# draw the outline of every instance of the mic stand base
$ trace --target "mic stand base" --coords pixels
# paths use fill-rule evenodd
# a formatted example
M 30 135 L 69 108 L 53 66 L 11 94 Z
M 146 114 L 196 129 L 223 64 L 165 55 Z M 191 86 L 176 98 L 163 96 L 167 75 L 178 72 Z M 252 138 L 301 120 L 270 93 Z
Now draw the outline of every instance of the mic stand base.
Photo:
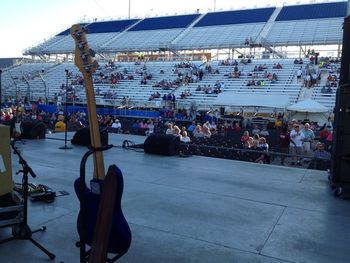
M 59 148 L 59 149 L 68 150 L 68 149 L 72 149 L 72 147 L 65 145 L 60 147 Z
M 28 225 L 26 224 L 21 224 L 17 225 L 12 226 L 12 235 L 14 236 L 0 241 L 0 244 L 8 242 L 15 240 L 28 240 L 48 256 L 51 260 L 55 258 L 56 256 L 52 253 L 50 252 L 39 243 L 32 238 L 32 233 L 42 232 L 46 230 L 46 226 L 42 226 L 42 227 L 36 230 L 32 231 Z

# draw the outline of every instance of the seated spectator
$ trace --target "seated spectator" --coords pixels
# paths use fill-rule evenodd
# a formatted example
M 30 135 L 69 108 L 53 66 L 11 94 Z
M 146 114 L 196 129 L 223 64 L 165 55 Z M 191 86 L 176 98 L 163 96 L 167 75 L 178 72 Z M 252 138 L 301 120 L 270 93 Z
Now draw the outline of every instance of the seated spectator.
M 321 131 L 320 131 L 319 135 L 321 142 L 325 142 L 330 133 L 330 132 L 327 127 L 323 127 L 325 128 Z
M 173 125 L 172 123 L 168 123 L 167 126 L 166 134 L 174 134 Z
M 243 144 L 249 140 L 250 136 L 249 135 L 249 131 L 244 131 L 244 132 L 241 138 L 241 141 Z
M 326 93 L 329 94 L 331 94 L 333 92 L 331 87 L 327 87 L 326 89 Z
M 325 170 L 330 169 L 330 164 L 331 154 L 325 150 L 325 146 L 323 143 L 319 142 L 316 145 L 316 149 L 314 153 L 314 158 L 316 158 L 312 160 L 309 166 L 309 168 L 314 169 Z
M 266 137 L 269 136 L 269 131 L 267 130 L 267 126 L 265 126 L 264 125 L 263 130 L 261 130 L 259 134 L 262 136 Z
M 152 120 L 151 120 L 147 122 L 149 123 L 148 124 L 147 127 L 148 125 L 146 132 L 146 136 L 150 136 L 149 135 L 154 133 L 154 128 L 155 128 L 154 124 Z
M 113 132 L 117 133 L 121 131 L 121 124 L 119 120 L 117 118 L 113 123 L 111 127 Z
M 232 128 L 232 130 L 236 132 L 240 132 L 241 131 L 241 127 L 240 127 L 238 122 L 236 122 Z
M 260 134 L 260 130 L 257 125 L 254 125 L 254 130 L 253 128 L 252 132 L 253 137 L 255 134 Z
M 174 125 L 173 128 L 173 135 L 179 137 L 180 137 L 180 141 L 181 140 L 181 136 L 182 138 L 181 133 L 181 132 L 180 128 L 176 125 Z
M 66 125 L 64 121 L 62 120 L 58 120 L 60 121 L 56 122 L 55 127 L 55 132 L 65 132 L 66 128 Z
M 259 142 L 259 148 L 263 151 L 268 152 L 269 148 L 269 146 L 267 142 L 265 137 L 260 137 Z
M 202 132 L 204 136 L 204 137 L 209 138 L 211 137 L 211 133 L 209 128 L 205 123 L 202 127 Z
M 180 136 L 180 141 L 186 143 L 192 142 L 191 141 L 191 140 L 186 131 L 183 131 L 182 134 L 181 138 Z
M 197 125 L 193 132 L 193 136 L 196 138 L 203 138 L 204 136 L 202 129 L 202 126 L 201 125 Z
M 193 132 L 195 130 L 196 126 L 195 121 L 192 121 L 191 125 L 188 126 L 187 131 L 189 132 Z

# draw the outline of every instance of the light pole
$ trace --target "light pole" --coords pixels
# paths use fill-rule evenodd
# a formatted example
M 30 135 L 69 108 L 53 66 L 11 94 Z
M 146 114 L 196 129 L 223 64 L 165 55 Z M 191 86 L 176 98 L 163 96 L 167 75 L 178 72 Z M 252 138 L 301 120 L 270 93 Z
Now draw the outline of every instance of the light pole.
M 129 2 L 128 9 L 128 17 L 130 20 L 130 16 L 131 4 L 131 0 L 129 0 L 128 4 Z
M 65 150 L 69 149 L 71 149 L 73 148 L 67 145 L 67 140 L 68 122 L 68 103 L 67 105 L 68 99 L 68 79 L 69 73 L 68 69 L 65 69 L 66 77 L 66 89 L 65 112 L 65 140 L 64 138 L 65 143 L 64 146 L 58 148 L 61 149 Z

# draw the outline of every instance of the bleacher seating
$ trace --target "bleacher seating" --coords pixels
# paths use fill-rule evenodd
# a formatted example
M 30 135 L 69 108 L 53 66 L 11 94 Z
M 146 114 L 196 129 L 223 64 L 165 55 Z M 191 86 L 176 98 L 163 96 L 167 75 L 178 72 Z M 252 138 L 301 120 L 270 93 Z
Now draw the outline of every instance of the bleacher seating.
M 90 47 L 103 57 L 107 54 L 150 51 L 171 51 L 180 56 L 178 50 L 232 49 L 241 48 L 250 52 L 256 48 L 264 48 L 271 52 L 272 47 L 293 45 L 340 44 L 342 39 L 342 25 L 346 10 L 346 2 L 311 4 L 294 6 L 274 7 L 197 14 L 96 22 L 84 24 L 88 30 L 87 38 Z M 160 107 L 165 104 L 161 99 L 164 94 L 173 93 L 176 97 L 178 106 L 188 108 L 194 101 L 200 109 L 211 108 L 218 95 L 213 92 L 197 91 L 198 85 L 213 87 L 218 81 L 224 85 L 220 93 L 231 94 L 288 95 L 291 104 L 305 97 L 311 97 L 331 109 L 335 102 L 335 92 L 325 94 L 320 91 L 325 80 L 324 76 L 319 85 L 310 90 L 302 89 L 301 84 L 296 81 L 295 73 L 299 65 L 294 64 L 292 59 L 271 59 L 257 60 L 253 59 L 252 63 L 237 65 L 242 73 L 240 78 L 229 78 L 235 67 L 223 65 L 218 61 L 211 61 L 211 67 L 218 72 L 207 72 L 201 81 L 164 89 L 152 86 L 153 82 L 167 81 L 172 82 L 178 77 L 174 72 L 174 61 L 149 61 L 136 64 L 132 62 L 117 62 L 114 68 L 104 69 L 104 61 L 100 61 L 101 67 L 94 75 L 97 80 L 100 74 L 109 77 L 112 73 L 122 77 L 116 85 L 106 81 L 95 81 L 95 88 L 98 104 L 118 106 L 122 103 L 124 97 L 129 97 L 131 106 Z M 26 63 L 3 71 L 4 96 L 20 94 L 23 98 L 29 92 L 32 99 L 43 98 L 45 90 L 51 100 L 58 94 L 64 95 L 63 85 L 66 81 L 65 69 L 71 72 L 69 83 L 81 75 L 72 62 L 56 63 Z M 74 42 L 68 28 L 47 41 L 28 50 L 26 54 L 36 55 L 63 54 L 74 53 Z M 259 64 L 266 64 L 267 72 L 276 74 L 279 80 L 275 83 L 266 82 L 265 86 L 247 86 L 247 82 L 253 78 L 249 75 Z M 82 85 L 74 83 L 74 90 L 80 100 L 85 101 L 85 92 Z M 152 79 L 141 85 L 144 64 L 148 73 L 152 75 Z M 154 92 L 159 92 L 161 98 L 149 99 Z M 272 69 L 274 63 L 279 63 L 283 65 L 282 69 Z M 198 67 L 204 67 L 201 61 L 190 61 Z M 190 93 L 186 98 L 181 98 L 182 93 Z M 179 69 L 183 74 L 187 73 L 189 69 Z M 257 78 L 262 78 L 263 72 L 258 72 Z M 42 77 L 36 74 L 43 69 Z M 128 74 L 134 77 L 130 79 L 126 78 Z M 134 53 L 131 59 L 135 59 Z
M 262 9 L 248 10 L 230 11 L 210 13 L 207 14 L 202 18 L 178 40 L 174 41 L 173 46 L 179 49 L 192 49 L 213 48 L 217 47 L 221 48 L 230 47 L 244 46 L 246 38 L 255 40 L 276 8 L 260 8 Z
M 25 63 L 21 65 L 10 68 L 4 71 L 2 75 L 3 87 L 3 91 L 5 96 L 13 96 L 24 97 L 26 96 L 29 91 L 31 98 L 32 96 L 37 97 L 35 95 L 36 91 L 39 91 L 40 96 L 44 98 L 44 85 L 41 79 L 39 74 L 45 76 L 50 69 L 55 66 L 55 63 L 47 63 L 42 62 L 38 63 Z
M 209 13 L 204 16 L 194 27 L 213 26 L 240 24 L 256 23 L 267 22 L 270 17 L 276 8 L 260 8 L 258 9 L 241 10 L 233 11 L 229 11 Z
M 347 2 L 335 2 L 333 3 L 311 4 L 304 5 L 300 5 L 288 6 L 283 7 L 276 19 L 276 21 L 286 21 L 297 20 L 318 19 L 322 19 L 338 17 L 344 18 L 346 15 L 347 6 Z
M 115 39 L 115 41 L 110 42 L 104 45 L 102 48 L 103 51 L 111 51 L 109 50 L 118 51 L 158 51 L 160 47 L 164 47 L 168 45 L 179 33 L 181 33 L 182 29 L 178 29 L 151 30 L 136 31 L 126 32 L 120 37 Z
M 341 43 L 342 39 L 342 28 L 343 18 L 328 18 L 321 20 L 320 19 L 314 20 L 307 20 L 287 21 L 283 21 L 275 22 L 267 38 L 269 42 L 275 45 L 301 45 L 306 44 L 306 45 L 329 44 L 337 44 Z
M 222 66 L 219 61 L 214 61 L 210 64 L 213 69 L 212 73 L 206 73 L 201 81 L 168 89 L 153 87 L 153 83 L 165 79 L 170 81 L 174 80 L 178 77 L 174 72 L 176 62 L 172 61 L 164 62 L 151 62 L 135 64 L 134 62 L 119 62 L 113 70 L 104 70 L 104 62 L 100 62 L 101 70 L 96 72 L 96 77 L 102 72 L 105 74 L 114 74 L 126 71 L 134 77 L 130 80 L 126 79 L 121 80 L 116 84 L 95 82 L 94 86 L 98 104 L 102 104 L 117 106 L 121 105 L 123 97 L 129 96 L 130 101 L 129 106 L 146 107 L 154 107 L 158 108 L 164 105 L 162 98 L 164 94 L 174 93 L 178 106 L 187 108 L 194 100 L 198 107 L 203 109 L 210 108 L 218 95 L 212 92 L 207 94 L 203 91 L 196 91 L 197 85 L 214 87 L 217 81 L 224 83 L 224 88 L 221 90 L 223 94 L 243 94 L 288 95 L 290 99 L 290 104 L 296 102 L 301 89 L 300 85 L 293 82 L 295 76 L 295 72 L 299 65 L 295 65 L 291 59 L 278 60 L 253 60 L 251 64 L 238 64 L 239 69 L 242 73 L 241 77 L 237 79 L 228 77 L 229 74 L 233 72 L 234 66 Z M 53 64 L 45 72 L 44 79 L 47 87 L 50 99 L 53 99 L 55 94 L 63 94 L 61 88 L 66 82 L 65 69 L 71 72 L 69 83 L 81 74 L 74 64 L 66 62 L 67 63 Z M 254 78 L 248 74 L 253 72 L 254 67 L 264 63 L 267 67 L 266 71 L 270 73 L 275 73 L 278 77 L 278 81 L 272 85 L 268 80 L 264 86 L 247 86 L 247 81 Z M 30 84 L 32 91 L 32 95 L 36 99 L 44 97 L 44 87 L 41 79 L 37 77 L 31 80 Z M 82 103 L 85 99 L 85 91 L 82 85 L 74 84 L 76 95 Z M 143 77 L 141 74 L 142 68 L 146 65 L 146 72 L 152 75 L 152 79 L 147 81 L 147 84 L 140 84 Z M 160 98 L 149 100 L 150 96 L 156 92 L 160 92 Z M 191 95 L 184 99 L 180 98 L 182 92 L 189 91 Z M 273 69 L 273 64 L 279 63 L 283 65 L 282 69 Z M 263 79 L 264 72 L 256 72 L 260 76 L 254 79 Z M 178 68 L 185 75 L 189 68 Z M 201 67 L 202 61 L 193 62 L 197 67 Z M 20 72 L 22 67 L 29 67 L 24 65 L 16 68 L 16 72 Z M 105 94 L 115 94 L 112 99 Z M 214 70 L 218 70 L 220 74 L 214 73 Z M 12 95 L 15 91 L 12 86 Z M 25 83 L 22 88 L 26 88 Z
M 129 31 L 133 31 L 154 30 L 167 29 L 180 28 L 184 28 L 186 27 L 200 15 L 198 14 L 193 14 L 191 15 L 181 15 L 177 16 L 159 17 L 147 18 L 143 20 L 139 23 L 130 29 Z
M 318 44 L 337 44 L 341 43 L 342 37 L 342 26 L 343 20 L 346 14 L 346 2 L 338 2 L 336 3 L 331 3 L 315 4 L 292 6 L 287 6 L 283 7 L 276 19 L 268 35 L 267 40 L 275 45 L 298 45 L 307 44 L 311 45 Z
M 174 43 L 173 42 L 173 47 L 177 49 L 200 49 L 213 48 L 240 47 L 244 46 L 245 40 L 248 38 L 256 39 L 257 37 L 264 26 L 264 23 L 255 23 L 253 24 L 238 24 L 228 25 L 214 26 L 196 27 L 192 28 L 180 39 Z
M 94 22 L 86 25 L 89 30 L 88 40 L 90 45 L 95 51 L 102 52 L 155 51 L 162 49 L 193 50 L 200 49 L 245 47 L 247 38 L 257 45 L 262 37 L 274 45 L 290 45 L 339 44 L 342 40 L 342 25 L 343 19 L 346 14 L 346 2 L 337 2 L 292 6 L 285 6 L 281 9 L 272 7 L 243 10 L 227 11 L 210 13 L 147 18 L 139 20 L 135 19 L 101 22 Z M 69 28 L 41 44 L 27 50 L 25 54 L 42 54 L 71 53 L 74 49 L 73 41 L 69 36 Z
M 118 51 L 145 51 L 154 50 L 156 51 L 162 48 L 168 47 L 173 40 L 190 24 L 200 15 L 198 14 L 194 14 L 192 15 L 172 16 L 168 17 L 146 18 L 131 28 L 120 37 L 101 47 L 103 51 L 115 50 Z
M 82 26 L 86 26 L 88 31 L 87 38 L 90 44 L 90 47 L 96 50 L 98 50 L 99 47 L 118 35 L 118 33 L 123 31 L 134 24 L 140 20 L 136 19 L 130 19 L 128 20 L 109 21 L 95 22 L 88 24 L 82 22 Z M 27 51 L 28 54 L 37 53 L 39 54 L 43 53 L 47 54 L 66 53 L 70 53 L 74 51 L 74 42 L 70 34 L 70 28 L 68 28 L 47 41 L 37 46 L 32 48 Z

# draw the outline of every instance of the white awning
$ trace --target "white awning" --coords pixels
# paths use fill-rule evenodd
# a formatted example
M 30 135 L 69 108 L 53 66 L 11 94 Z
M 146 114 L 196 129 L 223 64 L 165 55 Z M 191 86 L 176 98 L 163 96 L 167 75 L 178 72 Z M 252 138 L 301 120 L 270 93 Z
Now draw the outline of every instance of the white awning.
M 289 110 L 299 112 L 319 113 L 320 113 L 329 111 L 327 110 L 329 109 L 319 103 L 318 102 L 311 99 L 307 99 L 303 101 L 301 101 L 286 108 Z

